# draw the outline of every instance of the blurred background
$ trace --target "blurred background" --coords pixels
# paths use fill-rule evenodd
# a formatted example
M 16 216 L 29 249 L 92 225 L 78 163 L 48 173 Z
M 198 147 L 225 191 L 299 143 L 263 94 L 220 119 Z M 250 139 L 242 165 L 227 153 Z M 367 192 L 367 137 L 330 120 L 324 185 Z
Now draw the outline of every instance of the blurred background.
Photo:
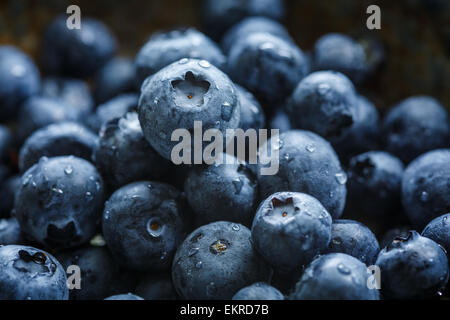
M 394 103 L 411 95 L 424 94 L 432 95 L 443 103 L 446 108 L 450 109 L 450 0 L 357 1 L 347 0 L 322 1 L 300 0 L 286 0 L 287 16 L 285 23 L 289 31 L 300 47 L 305 51 L 310 51 L 318 37 L 329 32 L 340 32 L 348 34 L 358 40 L 364 45 L 381 44 L 380 52 L 385 52 L 386 58 L 381 68 L 360 90 L 372 100 L 381 111 L 385 110 Z M 121 55 L 133 57 L 151 33 L 157 30 L 189 25 L 202 29 L 200 18 L 201 0 L 124 0 L 0 0 L 0 44 L 14 44 L 33 56 L 39 65 L 40 40 L 44 30 L 50 20 L 58 14 L 65 13 L 67 6 L 75 4 L 81 7 L 82 17 L 91 16 L 101 19 L 112 29 L 119 41 Z M 381 7 L 382 30 L 367 30 L 366 25 L 366 8 L 373 3 Z

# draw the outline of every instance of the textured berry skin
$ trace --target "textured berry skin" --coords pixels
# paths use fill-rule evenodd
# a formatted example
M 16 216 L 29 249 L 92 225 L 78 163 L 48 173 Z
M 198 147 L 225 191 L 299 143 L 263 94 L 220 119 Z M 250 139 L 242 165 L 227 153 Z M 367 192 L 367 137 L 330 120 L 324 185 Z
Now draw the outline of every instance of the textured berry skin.
M 221 46 L 224 52 L 224 53 L 228 54 L 233 46 L 239 41 L 251 34 L 261 32 L 268 33 L 286 40 L 293 41 L 285 27 L 276 21 L 262 16 L 253 16 L 247 18 L 236 24 L 227 31 L 224 35 L 221 41 Z
M 291 42 L 267 33 L 253 33 L 242 40 L 237 42 L 232 48 L 229 54 L 228 65 L 228 71 L 232 79 L 250 91 L 264 104 L 271 105 L 283 102 L 291 93 L 299 82 L 308 73 L 308 67 L 306 59 L 301 49 Z
M 262 202 L 257 211 L 252 226 L 252 239 L 254 247 L 275 270 L 282 274 L 289 274 L 309 264 L 315 256 L 325 251 L 329 244 L 331 236 L 331 228 L 332 218 L 318 200 L 304 193 L 288 192 L 279 192 L 270 196 Z
M 0 48 L 0 121 L 3 122 L 14 118 L 17 114 L 20 104 L 31 96 L 39 93 L 40 87 L 40 74 L 34 63 L 29 56 L 13 46 L 1 45 Z
M 422 233 L 422 236 L 429 238 L 433 240 L 440 245 L 446 250 L 448 258 L 450 251 L 450 213 L 447 213 L 432 220 L 424 229 Z
M 447 257 L 442 247 L 432 240 L 421 236 L 415 231 L 411 231 L 407 238 L 397 238 L 389 245 L 381 251 L 375 264 L 381 268 L 381 286 L 383 298 L 398 299 L 429 298 L 438 293 L 447 283 L 449 275 L 449 269 Z
M 327 253 L 344 253 L 352 256 L 369 266 L 375 263 L 377 257 L 380 250 L 378 242 L 371 230 L 361 223 L 353 220 L 338 219 L 333 221 L 331 228 L 331 240 L 328 248 Z
M 21 228 L 26 236 L 43 245 L 53 248 L 68 248 L 77 246 L 86 242 L 93 236 L 100 218 L 104 199 L 103 181 L 96 169 L 91 163 L 83 159 L 71 156 L 63 156 L 50 158 L 42 157 L 39 162 L 34 165 L 23 174 L 21 184 L 16 194 L 15 203 L 15 213 Z
M 285 9 L 284 0 L 232 0 L 224 1 L 206 0 L 203 2 L 202 17 L 204 27 L 214 39 L 220 39 L 225 31 L 235 24 L 247 17 L 256 16 L 261 16 L 277 20 L 283 20 L 285 13 Z
M 2 266 L 2 271 L 0 274 L 0 300 L 67 300 L 69 295 L 66 283 L 66 276 L 65 271 L 61 265 L 53 256 L 46 252 L 29 246 L 13 245 L 8 245 L 4 246 L 0 246 L 0 263 Z
M 286 106 L 286 110 L 290 117 L 292 124 L 296 128 L 313 131 L 327 139 L 336 139 L 353 125 L 356 111 L 357 98 L 354 86 L 350 80 L 344 75 L 340 73 L 332 71 L 317 71 L 306 76 L 296 87 Z
M 371 150 L 377 150 L 380 143 L 380 126 L 379 115 L 377 109 L 369 100 L 362 96 L 358 95 L 356 98 L 355 110 L 353 120 L 353 124 L 349 127 L 343 130 L 341 134 L 334 137 L 330 137 L 330 142 L 342 161 L 346 163 L 353 156 Z
M 96 19 L 83 17 L 81 29 L 68 29 L 66 23 L 67 17 L 62 15 L 54 19 L 50 24 L 44 34 L 42 58 L 44 70 L 48 73 L 52 74 L 79 77 L 87 77 L 92 75 L 97 71 L 114 55 L 117 46 L 115 38 L 104 24 Z
M 376 289 L 369 289 L 367 285 L 368 274 L 366 265 L 352 256 L 342 253 L 331 253 L 319 257 L 312 262 L 298 282 L 295 290 L 289 298 L 295 300 L 379 300 L 379 291 Z
M 98 133 L 104 123 L 113 119 L 122 117 L 127 113 L 133 111 L 137 111 L 138 101 L 139 98 L 138 95 L 131 93 L 126 93 L 117 96 L 105 102 L 98 106 L 95 113 L 85 120 L 86 124 L 90 129 L 96 133 Z
M 18 223 L 16 218 L 9 218 L 7 219 L 0 219 L 0 245 L 24 244 L 25 241 L 21 232 L 20 227 Z
M 264 198 L 276 192 L 289 190 L 292 191 L 306 193 L 318 199 L 334 219 L 339 218 L 343 212 L 347 190 L 345 185 L 347 177 L 342 169 L 338 157 L 329 143 L 318 135 L 308 131 L 298 130 L 292 130 L 279 135 L 279 137 L 270 139 L 262 148 L 266 148 L 272 144 L 274 139 L 279 139 L 279 171 L 274 175 L 261 175 L 262 163 L 267 162 L 263 154 L 258 166 L 258 179 L 261 197 Z
M 348 36 L 340 33 L 330 33 L 319 38 L 315 44 L 314 48 L 313 69 L 316 70 L 332 70 L 340 72 L 344 74 L 352 80 L 356 85 L 363 81 L 368 68 L 364 49 L 360 44 Z
M 181 193 L 173 187 L 166 184 L 146 181 L 142 181 L 126 185 L 114 192 L 105 205 L 102 225 L 104 238 L 117 263 L 128 269 L 141 271 L 166 270 L 171 266 L 173 256 L 178 246 L 183 240 L 186 226 L 183 221 L 186 216 L 186 210 Z
M 240 102 L 240 123 L 238 127 L 239 128 L 245 131 L 250 128 L 257 130 L 261 129 L 265 127 L 265 115 L 259 103 L 253 95 L 253 94 L 248 91 L 244 88 L 238 85 L 235 85 L 237 92 L 238 98 Z
M 257 179 L 247 164 L 238 164 L 237 159 L 231 156 L 227 156 L 226 164 L 205 166 L 200 167 L 196 166 L 192 169 L 185 180 L 184 189 L 188 203 L 195 214 L 198 223 L 199 225 L 222 220 L 241 223 L 250 226 L 253 219 L 258 200 L 258 196 Z M 237 164 L 227 164 L 234 160 Z
M 251 232 L 245 226 L 229 222 L 221 221 L 205 225 L 193 231 L 184 241 L 178 249 L 172 265 L 172 277 L 175 288 L 180 296 L 185 299 L 231 299 L 238 290 L 248 285 L 261 281 L 269 281 L 271 270 L 252 247 L 250 240 Z
M 45 97 L 62 100 L 65 104 L 70 105 L 72 109 L 76 110 L 84 116 L 89 115 L 93 110 L 95 104 L 88 85 L 85 81 L 74 78 L 54 77 L 48 77 L 43 80 L 41 95 Z
M 188 130 L 193 130 L 195 121 L 202 121 L 203 132 L 211 128 L 219 129 L 225 137 L 225 130 L 237 128 L 240 120 L 240 104 L 234 84 L 225 74 L 205 60 L 189 59 L 182 59 L 164 68 L 145 81 L 142 87 L 139 102 L 139 118 L 144 135 L 154 149 L 166 159 L 171 159 L 172 148 L 180 142 L 171 140 L 171 136 L 174 130 L 181 128 Z
M 179 299 L 173 285 L 170 273 L 163 272 L 165 273 L 150 273 L 144 276 L 139 282 L 136 287 L 135 292 L 146 300 L 175 300 Z
M 413 96 L 402 101 L 391 109 L 383 121 L 382 130 L 384 134 L 384 141 L 386 150 L 399 157 L 403 162 L 408 163 L 421 154 L 432 150 L 449 146 L 449 136 L 450 134 L 448 113 L 440 103 L 432 97 L 428 96 Z
M 403 163 L 396 157 L 384 151 L 370 151 L 351 158 L 349 164 L 347 172 L 348 178 L 347 186 L 348 192 L 346 212 L 361 216 L 372 218 L 376 217 L 381 218 L 391 217 L 398 214 L 401 210 L 401 187 L 404 169 Z
M 131 293 L 126 293 L 128 294 L 120 294 L 108 297 L 103 300 L 124 300 L 122 301 L 129 300 L 144 300 L 142 297 L 135 295 Z
M 114 190 L 126 184 L 143 179 L 156 179 L 161 177 L 167 170 L 169 166 L 168 161 L 164 159 L 152 148 L 144 137 L 136 112 L 130 112 L 120 118 L 116 118 L 105 123 L 100 133 L 99 143 L 94 150 L 93 157 L 94 162 L 104 178 L 106 183 Z
M 136 74 L 134 62 L 132 59 L 121 57 L 115 57 L 110 60 L 101 68 L 96 76 L 96 83 L 94 92 L 94 96 L 97 103 L 103 103 L 119 95 L 124 93 L 137 91 L 138 87 L 135 78 Z
M 238 291 L 232 298 L 232 300 L 284 300 L 283 294 L 277 289 L 265 283 L 261 282 L 258 282 L 243 288 Z
M 141 48 L 136 57 L 135 62 L 137 77 L 140 84 L 149 76 L 154 74 L 166 66 L 183 58 L 189 58 L 206 60 L 218 68 L 224 70 L 226 63 L 226 59 L 217 44 L 202 33 L 193 28 L 177 29 L 156 33 L 152 35 L 145 45 Z
M 420 230 L 433 219 L 450 211 L 450 149 L 439 149 L 424 154 L 419 157 L 409 164 L 404 173 L 402 183 L 402 201 L 405 212 L 414 227 Z
M 62 122 L 49 125 L 36 131 L 30 136 L 27 139 L 20 150 L 19 157 L 19 167 L 21 172 L 24 172 L 39 160 L 42 156 L 51 157 L 66 155 L 73 155 L 90 161 L 93 150 L 97 146 L 98 137 L 81 124 L 73 122 Z

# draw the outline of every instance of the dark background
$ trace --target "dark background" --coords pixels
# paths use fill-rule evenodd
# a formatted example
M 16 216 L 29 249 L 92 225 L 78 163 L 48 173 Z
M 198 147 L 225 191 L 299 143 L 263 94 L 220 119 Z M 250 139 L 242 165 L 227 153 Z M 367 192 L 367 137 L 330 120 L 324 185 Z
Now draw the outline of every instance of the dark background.
M 342 32 L 359 39 L 369 36 L 381 40 L 387 53 L 386 63 L 380 71 L 366 83 L 360 91 L 368 96 L 382 111 L 402 99 L 411 95 L 424 94 L 432 95 L 443 103 L 446 108 L 450 110 L 450 0 L 405 0 L 387 1 L 364 0 L 360 1 L 344 0 L 286 0 L 287 8 L 286 26 L 304 52 L 310 50 L 318 37 L 329 32 Z M 99 18 L 107 24 L 118 38 L 120 46 L 120 54 L 133 57 L 151 33 L 159 29 L 165 29 L 183 25 L 191 25 L 201 29 L 200 14 L 201 0 L 125 0 L 0 0 L 0 44 L 15 44 L 32 55 L 39 63 L 39 51 L 41 38 L 44 28 L 55 15 L 65 12 L 68 5 L 76 4 L 81 7 L 82 17 L 91 16 Z M 372 3 L 381 7 L 382 30 L 367 30 L 366 25 L 366 7 Z

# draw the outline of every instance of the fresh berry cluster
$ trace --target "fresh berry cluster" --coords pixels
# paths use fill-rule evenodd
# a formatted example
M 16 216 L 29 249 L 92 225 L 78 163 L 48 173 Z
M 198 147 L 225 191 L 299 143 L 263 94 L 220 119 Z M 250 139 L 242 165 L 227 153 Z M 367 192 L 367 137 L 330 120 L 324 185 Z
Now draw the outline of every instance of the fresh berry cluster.
M 204 299 L 269 300 L 298 299 L 418 299 L 448 295 L 450 233 L 450 119 L 445 108 L 433 97 L 416 95 L 403 100 L 382 117 L 373 103 L 359 93 L 361 84 L 370 80 L 378 67 L 368 58 L 372 53 L 351 37 L 336 32 L 323 35 L 309 52 L 301 50 L 281 23 L 286 10 L 282 0 L 205 0 L 202 16 L 206 34 L 192 28 L 174 29 L 153 34 L 132 59 L 117 55 L 117 40 L 101 21 L 82 17 L 82 29 L 67 29 L 65 15 L 54 18 L 43 36 L 41 72 L 29 56 L 14 46 L 0 44 L 0 299 L 104 299 L 111 300 Z M 262 147 L 277 145 L 277 172 L 263 175 L 264 162 L 237 161 L 235 155 L 225 154 L 225 164 L 174 164 L 172 157 L 177 144 L 172 135 L 178 129 L 195 134 L 195 122 L 226 135 L 229 129 L 279 129 L 280 135 L 270 137 Z M 257 152 L 246 145 L 246 158 Z

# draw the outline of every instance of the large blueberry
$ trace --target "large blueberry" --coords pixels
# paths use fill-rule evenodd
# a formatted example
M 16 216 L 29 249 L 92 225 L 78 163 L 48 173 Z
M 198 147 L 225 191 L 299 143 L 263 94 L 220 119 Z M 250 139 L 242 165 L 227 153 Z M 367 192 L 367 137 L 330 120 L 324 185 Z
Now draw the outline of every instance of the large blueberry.
M 308 68 L 306 59 L 301 49 L 291 42 L 267 33 L 252 33 L 243 40 L 238 42 L 232 48 L 229 54 L 228 65 L 228 70 L 232 79 L 252 92 L 264 105 L 272 105 L 284 101 L 291 93 L 300 80 L 307 74 Z
M 243 288 L 238 291 L 232 298 L 232 300 L 284 300 L 283 294 L 277 289 L 263 282 L 258 282 Z
M 304 193 L 290 192 L 279 192 L 270 196 L 261 203 L 256 213 L 252 226 L 252 239 L 254 247 L 277 272 L 284 274 L 288 274 L 298 270 L 312 261 L 315 256 L 325 251 L 329 245 L 331 234 L 331 227 L 332 219 L 330 215 L 318 200 Z
M 0 274 L 0 300 L 67 300 L 69 295 L 65 280 L 67 280 L 65 271 L 59 262 L 53 256 L 48 253 L 32 247 L 16 245 L 8 245 L 4 246 L 0 246 L 0 263 L 2 266 L 2 271 Z
M 89 130 L 79 123 L 71 122 L 61 122 L 47 126 L 36 131 L 30 136 L 27 139 L 20 150 L 19 157 L 19 167 L 22 173 L 25 171 L 39 160 L 42 156 L 51 157 L 66 155 L 71 155 L 90 160 L 93 151 L 97 144 L 98 137 Z
M 169 162 L 161 157 L 149 144 L 144 137 L 136 112 L 131 112 L 120 118 L 116 118 L 105 123 L 102 128 L 98 145 L 95 149 L 93 155 L 93 159 L 97 167 L 107 183 L 111 188 L 116 189 L 128 183 L 145 179 L 156 179 L 161 177 L 167 170 L 169 166 Z
M 331 253 L 319 257 L 312 262 L 298 282 L 295 289 L 290 298 L 296 300 L 379 300 L 379 291 L 375 288 L 372 289 L 367 286 L 369 273 L 365 264 L 352 256 L 342 253 Z
M 380 268 L 381 278 L 381 289 L 384 298 L 400 299 L 426 298 L 435 295 L 444 288 L 447 283 L 449 276 L 449 269 L 448 262 L 444 249 L 431 239 L 419 235 L 416 231 L 411 231 L 407 238 L 397 238 L 379 253 L 376 264 Z
M 355 89 L 350 80 L 344 75 L 340 73 L 332 71 L 317 71 L 306 76 L 296 87 L 286 106 L 286 109 L 291 118 L 291 122 L 295 128 L 309 130 L 315 132 L 328 139 L 338 137 L 353 125 L 355 116 L 357 100 Z
M 409 164 L 404 173 L 402 183 L 402 201 L 405 212 L 411 222 L 416 228 L 421 229 L 433 219 L 450 211 L 450 149 L 438 149 L 440 150 L 431 151 L 422 155 Z
M 137 86 L 135 76 L 136 75 L 134 61 L 131 59 L 123 57 L 116 57 L 107 62 L 99 71 L 96 77 L 94 96 L 97 103 L 102 103 L 122 93 L 137 91 Z
M 400 225 L 393 228 L 388 229 L 383 235 L 379 243 L 380 243 L 380 248 L 384 248 L 390 244 L 392 243 L 392 241 L 396 238 L 406 238 L 408 235 L 410 230 L 412 230 L 413 229 L 409 226 L 405 225 Z
M 344 208 L 347 190 L 345 185 L 347 180 L 346 174 L 342 169 L 338 157 L 329 143 L 318 135 L 308 131 L 296 130 L 291 130 L 271 139 L 262 147 L 262 151 L 270 146 L 274 149 L 278 149 L 279 166 L 278 171 L 275 175 L 263 175 L 261 170 L 272 156 L 268 156 L 264 154 L 260 155 L 260 159 L 258 165 L 258 177 L 260 193 L 264 198 L 276 192 L 285 190 L 307 193 L 319 200 L 333 218 L 338 218 L 342 213 Z
M 413 96 L 402 101 L 391 109 L 383 121 L 382 131 L 384 135 L 384 143 L 387 150 L 397 156 L 406 163 L 408 163 L 421 154 L 431 150 L 448 146 L 449 136 L 450 133 L 448 113 L 440 103 L 432 97 L 428 96 Z
M 217 45 L 210 39 L 202 33 L 193 28 L 179 29 L 171 30 L 154 34 L 140 50 L 137 55 L 135 61 L 137 77 L 140 84 L 149 76 L 154 74 L 166 66 L 183 58 L 190 58 L 206 60 L 218 68 L 223 70 L 226 63 L 226 59 Z
M 171 159 L 172 148 L 180 142 L 170 140 L 175 129 L 182 129 L 183 133 L 192 133 L 194 129 L 194 121 L 200 121 L 203 131 L 210 129 L 220 130 L 224 137 L 226 129 L 234 129 L 239 125 L 240 115 L 240 103 L 234 84 L 225 74 L 205 60 L 189 59 L 185 58 L 173 63 L 162 69 L 144 82 L 141 91 L 141 96 L 139 100 L 139 119 L 145 136 L 154 149 L 166 159 Z
M 144 300 L 142 297 L 135 295 L 131 293 L 126 293 L 128 294 L 120 294 L 111 296 L 104 299 L 105 300 L 124 300 L 122 301 L 131 300 Z
M 350 213 L 355 216 L 379 219 L 381 217 L 385 217 L 390 219 L 401 212 L 401 186 L 404 168 L 402 162 L 394 156 L 384 151 L 370 151 L 351 158 L 347 172 L 348 177 L 347 188 L 348 191 L 346 212 Z
M 239 164 L 236 158 L 230 156 L 226 156 L 226 163 L 220 165 L 198 166 L 193 168 L 185 181 L 184 188 L 187 200 L 194 212 L 198 223 L 205 224 L 210 222 L 223 220 L 241 223 L 250 226 L 254 216 L 254 211 L 257 205 L 258 197 L 257 181 L 256 177 L 246 164 Z M 231 164 L 232 160 L 236 163 Z
M 29 238 L 49 247 L 73 247 L 87 242 L 94 234 L 100 218 L 104 199 L 103 182 L 95 167 L 89 162 L 83 159 L 71 156 L 63 156 L 50 158 L 42 157 L 39 162 L 34 165 L 23 174 L 21 184 L 16 194 L 15 203 L 15 213 L 22 230 Z
M 356 84 L 360 83 L 364 78 L 367 71 L 367 61 L 365 51 L 361 45 L 350 37 L 346 35 L 338 33 L 329 33 L 319 38 L 315 44 L 314 48 L 313 69 L 316 70 L 332 70 L 340 72 L 347 76 Z
M 18 108 L 22 102 L 31 96 L 37 94 L 40 89 L 40 75 L 38 70 L 31 59 L 24 53 L 18 49 L 12 46 L 0 45 L 0 121 L 3 122 L 12 118 L 17 114 Z
M 60 15 L 52 21 L 45 32 L 43 39 L 43 46 L 42 57 L 44 69 L 47 73 L 61 75 L 79 77 L 87 77 L 92 75 L 97 71 L 114 55 L 117 45 L 115 39 L 106 25 L 96 19 L 83 17 L 81 21 L 81 28 L 69 29 L 66 24 L 67 20 L 66 16 Z
M 361 223 L 353 220 L 338 219 L 333 221 L 331 228 L 331 240 L 327 252 L 328 253 L 336 252 L 345 253 L 356 258 L 367 265 L 372 265 L 375 261 L 378 255 L 379 250 L 380 250 L 378 242 L 375 236 L 370 229 Z
M 248 91 L 239 85 L 235 85 L 240 103 L 241 107 L 240 112 L 240 122 L 238 128 L 239 128 L 245 131 L 251 128 L 257 130 L 264 128 L 265 124 L 265 115 L 259 103 L 253 95 L 253 94 Z
M 205 29 L 215 39 L 220 39 L 224 32 L 232 26 L 247 17 L 254 16 L 261 16 L 277 20 L 283 20 L 285 13 L 285 9 L 284 0 L 232 0 L 224 1 L 206 0 L 203 2 L 202 13 L 202 21 Z
M 450 213 L 447 213 L 432 220 L 424 229 L 421 236 L 427 237 L 433 240 L 440 245 L 446 250 L 448 258 L 450 253 Z
M 126 185 L 114 192 L 105 205 L 103 216 L 103 236 L 116 261 L 128 269 L 145 271 L 164 270 L 170 267 L 176 249 L 183 239 L 186 226 L 184 222 L 187 213 L 181 193 L 173 187 L 166 184 L 146 181 L 142 181 Z
M 250 240 L 251 234 L 249 229 L 242 225 L 229 222 L 221 221 L 205 225 L 193 231 L 184 241 L 177 251 L 172 266 L 172 277 L 175 288 L 180 296 L 185 299 L 231 299 L 234 294 L 243 287 L 260 281 L 267 282 L 271 274 L 271 270 L 253 248 Z

